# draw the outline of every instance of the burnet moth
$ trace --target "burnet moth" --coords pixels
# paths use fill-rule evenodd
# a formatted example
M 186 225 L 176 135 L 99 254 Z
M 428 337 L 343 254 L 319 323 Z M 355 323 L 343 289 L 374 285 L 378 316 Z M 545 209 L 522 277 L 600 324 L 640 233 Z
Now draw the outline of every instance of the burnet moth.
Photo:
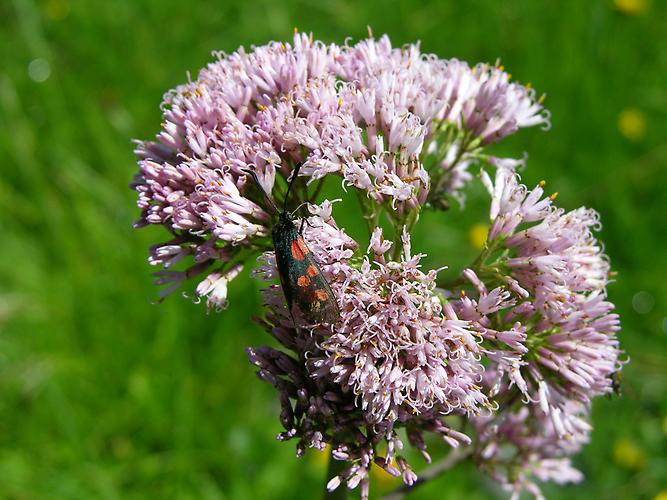
M 340 317 L 340 311 L 332 290 L 302 236 L 303 222 L 299 230 L 295 225 L 292 214 L 286 210 L 289 193 L 297 177 L 301 164 L 297 164 L 292 174 L 285 197 L 282 211 L 280 211 L 261 185 L 255 171 L 244 169 L 252 177 L 267 201 L 272 213 L 278 216 L 278 221 L 272 226 L 272 235 L 279 277 L 290 314 L 295 324 L 313 325 L 327 323 L 336 323 Z

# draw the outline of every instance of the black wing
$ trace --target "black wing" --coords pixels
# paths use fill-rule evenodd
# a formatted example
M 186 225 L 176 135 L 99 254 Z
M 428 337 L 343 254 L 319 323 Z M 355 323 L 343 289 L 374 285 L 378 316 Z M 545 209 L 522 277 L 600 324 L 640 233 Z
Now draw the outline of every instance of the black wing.
M 291 315 L 298 324 L 311 325 L 325 323 L 336 323 L 340 317 L 340 313 L 338 305 L 331 288 L 305 242 L 292 223 L 288 225 L 278 223 L 274 229 L 274 243 L 276 255 L 276 260 L 282 286 Z

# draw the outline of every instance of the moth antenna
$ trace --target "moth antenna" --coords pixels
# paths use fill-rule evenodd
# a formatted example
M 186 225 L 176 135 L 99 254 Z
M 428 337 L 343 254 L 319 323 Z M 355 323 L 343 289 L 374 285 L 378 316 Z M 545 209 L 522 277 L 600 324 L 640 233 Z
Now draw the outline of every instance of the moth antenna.
M 298 173 L 301 167 L 301 164 L 297 164 L 294 169 L 292 175 L 291 179 L 289 183 L 287 191 L 285 197 L 283 207 L 283 212 L 287 211 L 286 210 L 288 200 L 290 191 L 298 175 Z
M 299 206 L 295 208 L 295 210 L 291 212 L 291 215 L 294 216 L 304 205 L 308 205 L 310 203 L 308 202 L 304 202 L 299 205 Z
M 269 207 L 274 214 L 278 214 L 280 213 L 277 207 L 274 202 L 269 196 L 262 186 L 259 180 L 257 174 L 253 170 L 247 169 L 241 169 L 242 171 L 251 176 L 259 189 L 268 203 Z

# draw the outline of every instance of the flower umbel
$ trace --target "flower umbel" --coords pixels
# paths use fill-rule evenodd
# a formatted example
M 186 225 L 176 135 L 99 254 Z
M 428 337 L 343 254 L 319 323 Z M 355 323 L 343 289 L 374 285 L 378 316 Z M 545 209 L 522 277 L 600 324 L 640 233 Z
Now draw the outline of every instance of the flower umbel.
M 227 289 L 244 267 L 260 259 L 252 274 L 268 284 L 262 293 L 265 309 L 258 322 L 280 345 L 247 348 L 260 378 L 277 388 L 281 405 L 282 441 L 295 439 L 299 457 L 309 448 L 331 447 L 333 459 L 345 463 L 338 476 L 327 478 L 329 491 L 344 483 L 369 496 L 369 470 L 373 463 L 412 486 L 418 477 L 402 453 L 404 437 L 430 462 L 426 435 L 439 435 L 449 446 L 467 448 L 479 466 L 516 495 L 524 489 L 540 497 L 537 481 L 576 482 L 584 477 L 568 461 L 589 438 L 591 399 L 613 391 L 613 378 L 621 368 L 617 316 L 606 296 L 610 264 L 594 234 L 600 225 L 597 212 L 584 208 L 567 211 L 554 206 L 555 195 L 545 197 L 543 182 L 531 190 L 522 185 L 516 172 L 526 161 L 487 155 L 486 147 L 525 127 L 549 128 L 549 115 L 532 89 L 512 81 L 501 65 L 474 65 L 421 53 L 418 44 L 394 48 L 386 36 L 349 45 L 328 45 L 296 32 L 292 44 L 279 42 L 219 55 L 191 81 L 167 93 L 162 104 L 163 123 L 154 141 L 137 141 L 139 171 L 133 184 L 141 214 L 136 226 L 162 225 L 170 232 L 169 240 L 151 247 L 149 264 L 162 267 L 156 274 L 162 298 L 197 276 L 194 295 L 214 311 L 228 307 Z M 423 209 L 446 215 L 453 201 L 463 205 L 465 190 L 481 165 L 496 170 L 493 176 L 480 169 L 481 180 L 490 193 L 490 227 L 481 253 L 453 282 L 443 283 L 439 269 L 423 269 L 424 256 L 410 237 Z M 266 195 L 285 205 L 333 291 L 341 317 L 332 324 L 295 325 L 281 290 L 270 235 L 274 222 Z M 343 197 L 358 200 L 368 239 L 356 242 L 340 221 L 350 222 L 320 193 L 336 190 Z

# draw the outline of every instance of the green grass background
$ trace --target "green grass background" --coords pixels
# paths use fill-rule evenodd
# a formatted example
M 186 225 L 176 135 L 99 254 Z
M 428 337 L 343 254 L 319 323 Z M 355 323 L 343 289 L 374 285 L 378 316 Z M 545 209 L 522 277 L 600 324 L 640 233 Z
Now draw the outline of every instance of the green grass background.
M 233 283 L 230 310 L 207 316 L 205 308 L 177 295 L 157 306 L 146 247 L 166 237 L 161 228 L 130 229 L 137 212 L 134 193 L 127 187 L 136 169 L 130 138 L 151 138 L 159 128 L 161 95 L 211 60 L 211 52 L 290 38 L 295 26 L 329 43 L 364 37 L 370 24 L 375 34 L 388 33 L 396 45 L 421 39 L 423 50 L 472 62 L 501 60 L 513 77 L 547 94 L 546 107 L 553 112 L 552 131 L 523 130 L 496 150 L 501 155 L 530 155 L 524 179 L 529 185 L 545 178 L 551 191 L 560 191 L 559 204 L 569 209 L 585 204 L 600 210 L 604 226 L 601 236 L 618 276 L 609 293 L 623 319 L 620 338 L 632 361 L 624 371 L 624 396 L 595 402 L 593 414 L 595 428 L 591 443 L 575 461 L 588 477 L 582 485 L 546 488 L 550 498 L 652 498 L 667 493 L 667 258 L 667 123 L 667 2 L 623 1 L 646 8 L 624 11 L 611 1 L 536 1 L 358 2 L 353 0 L 228 2 L 51 0 L 5 0 L 0 3 L 0 477 L 0 499 L 319 498 L 327 461 L 315 452 L 297 461 L 293 445 L 276 443 L 278 407 L 272 388 L 256 379 L 244 353 L 245 346 L 261 344 L 268 339 L 250 320 L 249 311 L 259 311 L 258 286 L 245 275 Z M 433 263 L 461 266 L 473 253 L 467 232 L 474 216 L 484 221 L 484 206 L 473 190 L 470 211 L 426 216 L 418 228 L 415 248 L 427 251 Z M 412 498 L 503 498 L 496 486 L 466 465 L 415 493 Z M 634 108 L 647 127 L 629 138 L 618 129 L 619 113 Z M 378 473 L 373 491 L 384 491 L 393 485 Z

